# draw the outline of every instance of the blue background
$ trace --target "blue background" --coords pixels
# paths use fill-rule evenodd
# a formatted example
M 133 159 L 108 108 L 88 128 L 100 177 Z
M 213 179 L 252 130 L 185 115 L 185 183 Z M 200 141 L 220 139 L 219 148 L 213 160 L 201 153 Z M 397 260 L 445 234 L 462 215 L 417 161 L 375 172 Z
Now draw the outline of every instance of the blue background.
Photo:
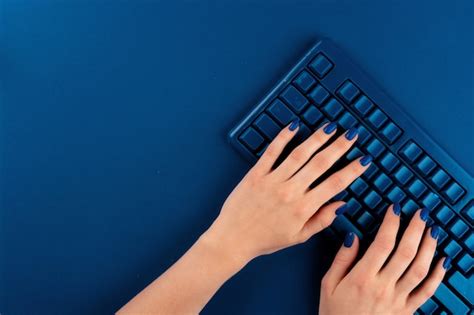
M 1 194 L 0 217 L 0 313 L 5 314 L 33 313 L 112 313 L 178 259 L 215 218 L 226 196 L 250 166 L 226 143 L 226 133 L 297 60 L 318 36 L 328 36 L 343 48 L 443 147 L 473 175 L 473 144 L 474 2 L 467 0 L 438 4 L 433 1 L 139 1 L 103 1 L 3 0 L 0 4 L 0 132 Z M 217 293 L 204 312 L 209 314 L 282 313 L 314 313 L 317 308 L 319 281 L 330 260 L 333 245 L 316 236 L 308 243 L 253 261 Z

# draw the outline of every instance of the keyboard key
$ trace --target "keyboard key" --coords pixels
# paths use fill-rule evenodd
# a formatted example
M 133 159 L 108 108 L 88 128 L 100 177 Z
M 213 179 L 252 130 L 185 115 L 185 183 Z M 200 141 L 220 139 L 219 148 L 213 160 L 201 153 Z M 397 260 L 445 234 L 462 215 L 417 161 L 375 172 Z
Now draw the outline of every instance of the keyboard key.
M 358 132 L 358 136 L 357 143 L 358 143 L 362 145 L 371 139 L 371 137 L 372 137 L 370 133 L 364 126 L 360 125 L 358 128 L 359 134 Z
M 439 197 L 439 196 L 432 192 L 428 192 L 425 196 L 422 201 L 422 204 L 426 207 L 431 210 L 435 209 L 440 203 L 441 201 Z
M 372 163 L 367 170 L 363 173 L 363 177 L 367 178 L 365 179 L 370 179 L 377 173 L 379 169 L 376 165 L 375 163 Z
M 448 235 L 447 232 L 445 232 L 443 228 L 440 227 L 439 229 L 438 244 L 444 243 L 442 242 L 447 239 Z
M 348 192 L 345 190 L 342 191 L 333 197 L 333 200 L 339 201 L 343 200 L 348 196 Z
M 425 155 L 425 156 L 421 158 L 421 159 L 416 166 L 420 171 L 422 174 L 426 176 L 427 175 L 436 167 L 436 164 L 429 156 Z
M 407 166 L 401 165 L 395 172 L 393 175 L 396 181 L 401 184 L 403 185 L 407 184 L 409 180 L 413 177 L 413 173 L 406 167 Z
M 474 200 L 471 200 L 468 205 L 467 205 L 462 209 L 461 214 L 464 217 L 472 224 L 474 224 Z
M 385 149 L 384 145 L 377 139 L 372 139 L 369 143 L 366 148 L 367 152 L 375 158 L 377 158 Z
M 374 191 L 370 191 L 366 196 L 364 199 L 364 202 L 369 208 L 370 209 L 374 210 L 377 206 L 382 200 L 381 196 L 377 193 Z
M 354 119 L 354 116 L 348 112 L 345 112 L 340 118 L 338 122 L 343 128 L 347 130 L 353 127 L 357 124 L 357 121 L 355 117 Z
M 333 66 L 332 62 L 325 56 L 323 54 L 319 53 L 313 60 L 309 65 L 310 69 L 321 79 L 330 71 Z
M 454 314 L 467 314 L 469 309 L 451 290 L 447 288 L 445 284 L 442 282 L 436 291 L 434 296 L 447 308 Z
M 361 178 L 357 178 L 349 187 L 354 194 L 359 197 L 363 194 L 368 187 L 368 184 Z
M 463 276 L 458 270 L 451 275 L 448 279 L 449 284 L 461 295 L 466 298 L 471 305 L 474 305 L 474 275 L 467 277 Z
M 374 104 L 364 95 L 360 96 L 354 105 L 355 110 L 363 117 L 367 115 L 367 114 L 374 106 Z
M 352 198 L 346 203 L 347 207 L 346 214 L 351 217 L 354 217 L 360 211 L 362 207 L 358 201 L 356 199 Z
M 354 147 L 347 153 L 346 158 L 350 161 L 351 161 L 363 156 L 364 155 L 362 151 L 358 148 L 356 147 Z
M 305 108 L 308 103 L 308 101 L 294 86 L 290 85 L 282 92 L 280 96 L 290 107 L 294 112 L 299 113 Z
M 241 135 L 239 138 L 241 142 L 245 144 L 249 149 L 253 151 L 257 150 L 264 141 L 264 139 L 256 130 L 251 127 L 248 127 Z
M 384 124 L 387 119 L 387 116 L 379 109 L 377 108 L 368 116 L 367 120 L 370 125 L 376 129 L 380 129 L 380 127 Z
M 451 233 L 458 239 L 460 239 L 469 229 L 469 228 L 462 220 L 458 218 L 453 223 L 450 228 Z
M 447 175 L 445 171 L 439 168 L 438 168 L 430 178 L 431 183 L 433 183 L 434 187 L 438 189 L 439 190 L 445 185 L 448 183 L 450 179 L 451 179 L 449 175 Z
M 296 138 L 298 143 L 302 142 L 307 139 L 312 132 L 311 131 L 305 124 L 301 122 L 297 133 Z
M 270 141 L 274 139 L 281 129 L 279 125 L 265 113 L 263 113 L 255 120 L 254 125 L 261 133 L 267 137 Z
M 450 240 L 444 249 L 444 253 L 450 257 L 454 259 L 462 250 L 462 247 L 454 240 Z
M 289 124 L 292 120 L 296 118 L 295 114 L 281 101 L 277 99 L 277 100 L 273 101 L 271 105 L 269 106 L 268 111 L 280 124 L 285 126 Z
M 369 212 L 365 211 L 357 220 L 357 223 L 366 231 L 370 229 L 375 220 L 374 218 Z
M 451 204 L 455 204 L 465 193 L 465 191 L 460 185 L 453 181 L 447 187 L 442 193 L 448 200 Z
M 346 81 L 338 91 L 337 93 L 339 94 L 345 103 L 349 104 L 360 94 L 360 90 L 351 82 L 350 81 Z
M 454 218 L 455 214 L 454 213 L 451 209 L 444 205 L 436 212 L 435 217 L 444 225 L 445 225 L 450 222 L 450 220 Z
M 418 199 L 426 190 L 427 189 L 425 184 L 424 184 L 418 179 L 414 179 L 408 187 L 408 190 L 414 197 Z
M 373 182 L 373 183 L 378 190 L 382 193 L 386 191 L 392 184 L 393 183 L 392 181 L 386 174 L 382 173 L 381 174 L 377 176 Z
M 331 120 L 335 120 L 340 113 L 342 112 L 344 108 L 343 107 L 336 99 L 332 98 L 326 103 L 326 104 L 323 108 L 323 110 L 328 116 Z
M 323 117 L 322 113 L 316 107 L 312 105 L 310 106 L 309 106 L 302 116 L 303 120 L 312 126 L 316 125 Z
M 384 140 L 388 142 L 389 144 L 393 144 L 401 135 L 402 133 L 401 129 L 392 122 L 390 121 L 382 130 L 380 134 Z
M 470 255 L 468 253 L 464 253 L 458 261 L 457 264 L 459 267 L 462 273 L 466 274 L 470 272 L 474 265 L 474 258 Z
M 411 199 L 409 199 L 403 204 L 402 208 L 402 212 L 406 215 L 410 217 L 419 209 L 420 209 L 420 206 L 415 202 Z
M 403 191 L 403 190 L 396 186 L 394 187 L 393 187 L 387 195 L 386 197 L 393 203 L 400 202 L 406 197 L 406 195 Z
M 428 299 L 420 308 L 420 310 L 426 315 L 430 315 L 434 313 L 438 308 L 438 306 L 436 302 L 435 303 L 432 299 Z
M 316 85 L 316 80 L 306 71 L 302 71 L 294 81 L 293 83 L 302 91 L 306 94 L 315 83 Z
M 313 89 L 308 95 L 308 98 L 318 106 L 321 106 L 329 96 L 329 94 L 327 90 L 325 88 L 318 84 Z
M 410 141 L 399 151 L 402 157 L 409 162 L 413 162 L 422 154 L 422 150 L 412 141 Z
M 398 166 L 399 162 L 398 158 L 390 152 L 387 152 L 380 160 L 380 167 L 389 173 L 391 173 L 394 168 Z
M 474 232 L 471 231 L 466 237 L 463 242 L 464 244 L 468 249 L 471 253 L 474 253 Z

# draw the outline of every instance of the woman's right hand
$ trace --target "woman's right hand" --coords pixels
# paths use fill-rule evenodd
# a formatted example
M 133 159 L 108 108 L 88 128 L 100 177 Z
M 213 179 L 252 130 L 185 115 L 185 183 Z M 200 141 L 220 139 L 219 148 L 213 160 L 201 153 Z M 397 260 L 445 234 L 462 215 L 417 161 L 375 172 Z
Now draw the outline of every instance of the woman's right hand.
M 435 225 L 425 231 L 426 221 L 428 217 L 428 210 L 424 209 L 416 212 L 413 217 L 394 253 L 396 238 L 399 227 L 400 206 L 396 204 L 389 208 L 374 241 L 360 260 L 355 264 L 359 243 L 354 233 L 347 234 L 342 247 L 336 256 L 331 267 L 323 279 L 321 287 L 320 314 L 412 314 L 432 296 L 441 282 L 452 260 L 447 256 L 439 261 L 430 273 L 430 268 L 436 248 L 439 228 Z

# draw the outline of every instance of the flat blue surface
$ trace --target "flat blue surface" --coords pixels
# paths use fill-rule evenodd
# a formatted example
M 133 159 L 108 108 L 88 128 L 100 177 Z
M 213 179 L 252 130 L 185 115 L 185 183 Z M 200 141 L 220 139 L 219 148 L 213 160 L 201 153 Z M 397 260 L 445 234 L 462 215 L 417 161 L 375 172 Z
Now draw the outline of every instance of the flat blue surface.
M 468 0 L 449 5 L 423 1 L 322 1 L 261 2 L 257 1 L 101 1 L 3 0 L 0 4 L 0 115 L 1 175 L 0 236 L 1 244 L 0 312 L 6 314 L 33 313 L 110 313 L 118 308 L 177 259 L 216 216 L 224 199 L 248 168 L 248 163 L 226 143 L 226 133 L 268 90 L 320 36 L 330 37 L 378 82 L 380 86 L 468 171 L 473 174 L 474 38 L 474 3 Z M 206 314 L 293 313 L 315 313 L 320 278 L 330 259 L 331 246 L 316 238 L 306 244 L 255 260 L 221 289 L 205 310 Z

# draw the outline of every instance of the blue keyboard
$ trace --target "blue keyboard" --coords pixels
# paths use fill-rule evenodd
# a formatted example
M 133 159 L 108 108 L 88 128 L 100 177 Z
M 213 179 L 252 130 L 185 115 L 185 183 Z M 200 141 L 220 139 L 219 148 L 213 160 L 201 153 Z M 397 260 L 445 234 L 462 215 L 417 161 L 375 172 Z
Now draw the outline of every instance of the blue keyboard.
M 437 223 L 441 228 L 436 257 L 449 255 L 453 260 L 453 264 L 435 295 L 417 311 L 421 314 L 445 313 L 452 314 L 467 314 L 473 312 L 474 296 L 474 235 L 473 226 L 474 222 L 473 181 L 471 176 L 439 146 L 330 40 L 324 39 L 315 44 L 291 70 L 229 133 L 229 142 L 251 162 L 255 162 L 279 131 L 297 117 L 301 118 L 302 124 L 298 132 L 298 141 L 302 141 L 315 130 L 328 121 L 337 121 L 342 131 L 356 126 L 360 133 L 356 144 L 343 159 L 347 162 L 368 153 L 374 157 L 374 162 L 364 174 L 333 199 L 346 201 L 349 208 L 343 216 L 339 216 L 332 225 L 332 230 L 343 235 L 347 231 L 355 231 L 361 239 L 368 238 L 376 232 L 386 208 L 390 203 L 399 202 L 402 206 L 402 221 L 406 221 L 418 208 L 426 207 L 431 210 L 429 224 Z

